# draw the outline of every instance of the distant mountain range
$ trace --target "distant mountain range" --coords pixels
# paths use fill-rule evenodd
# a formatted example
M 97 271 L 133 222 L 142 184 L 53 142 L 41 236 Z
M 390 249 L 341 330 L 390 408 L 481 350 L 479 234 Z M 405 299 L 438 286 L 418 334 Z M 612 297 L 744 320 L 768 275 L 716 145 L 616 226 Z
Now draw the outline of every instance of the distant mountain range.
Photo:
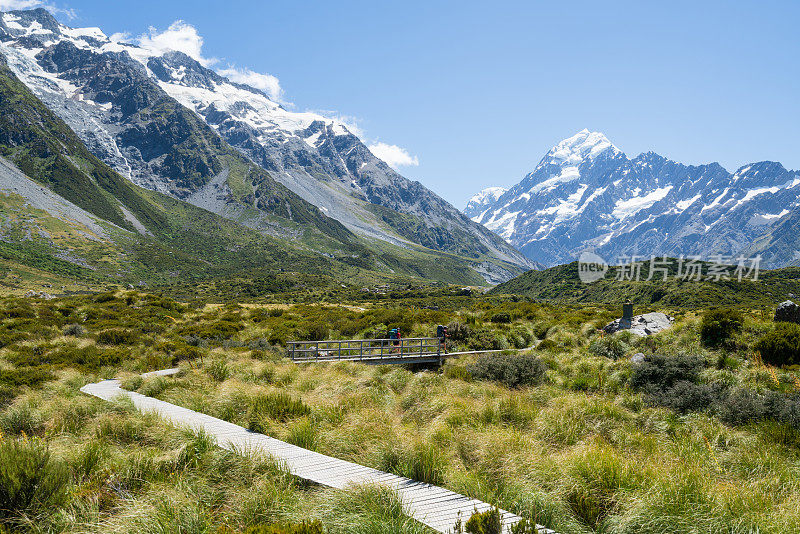
M 18 79 L 84 143 L 89 152 L 131 183 L 203 209 L 256 232 L 310 252 L 373 271 L 460 283 L 498 282 L 512 277 L 536 265 L 496 235 L 473 221 L 419 183 L 405 179 L 377 157 L 341 122 L 314 114 L 288 111 L 257 89 L 231 81 L 179 51 L 159 52 L 110 39 L 98 28 L 73 29 L 59 23 L 44 9 L 0 13 L 0 52 L 8 68 L 7 75 Z M 129 220 L 130 207 L 124 202 L 99 216 L 120 226 L 150 232 L 146 223 L 138 226 Z M 99 199 L 63 196 L 82 210 Z M 33 172 L 9 155 L 6 159 L 30 177 Z M 39 183 L 54 179 L 38 172 Z M 56 134 L 43 127 L 39 135 Z
M 682 165 L 650 151 L 630 159 L 601 133 L 584 130 L 556 144 L 523 180 L 508 190 L 495 187 L 484 190 L 471 199 L 464 211 L 472 219 L 492 230 L 533 260 L 547 266 L 570 263 L 585 250 L 593 250 L 610 262 L 632 257 L 695 255 L 711 261 L 717 254 L 727 257 L 762 255 L 764 267 L 777 267 L 800 263 L 800 172 L 787 170 L 779 163 L 766 161 L 746 165 L 731 174 L 718 163 L 702 165 Z

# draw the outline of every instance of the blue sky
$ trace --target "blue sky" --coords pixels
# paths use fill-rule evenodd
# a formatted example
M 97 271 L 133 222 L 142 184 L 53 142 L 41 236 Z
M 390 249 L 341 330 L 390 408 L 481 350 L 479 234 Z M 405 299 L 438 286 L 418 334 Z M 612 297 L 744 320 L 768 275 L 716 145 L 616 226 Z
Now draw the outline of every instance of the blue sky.
M 155 35 L 181 19 L 202 37 L 202 57 L 216 58 L 215 68 L 249 69 L 278 78 L 283 98 L 298 110 L 322 110 L 354 120 L 366 141 L 404 148 L 410 158 L 398 169 L 407 177 L 418 180 L 461 208 L 471 195 L 486 186 L 514 184 L 533 168 L 552 145 L 583 128 L 604 132 L 615 145 L 632 156 L 649 149 L 688 164 L 718 161 L 731 170 L 751 161 L 774 160 L 800 170 L 800 2 L 477 2 L 462 1 L 336 2 L 153 1 L 113 2 L 94 0 L 54 0 L 59 8 L 72 10 L 72 21 L 63 10 L 57 17 L 71 26 L 98 26 L 107 34 L 126 32 L 135 38 L 155 28 Z M 34 2 L 38 0 L 0 0 L 0 4 Z M 267 85 L 277 80 L 260 76 Z

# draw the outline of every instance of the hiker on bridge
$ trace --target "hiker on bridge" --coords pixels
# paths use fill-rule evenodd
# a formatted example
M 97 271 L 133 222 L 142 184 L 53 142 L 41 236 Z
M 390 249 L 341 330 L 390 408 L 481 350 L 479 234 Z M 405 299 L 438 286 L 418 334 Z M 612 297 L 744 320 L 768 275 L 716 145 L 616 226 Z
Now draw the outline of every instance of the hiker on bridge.
M 400 328 L 393 328 L 390 332 L 390 338 L 394 347 L 391 349 L 391 353 L 400 353 L 402 350 L 402 345 Z
M 447 326 L 441 325 L 437 325 L 437 334 L 436 336 L 439 340 L 439 351 L 447 355 L 447 338 L 449 337 L 448 330 Z

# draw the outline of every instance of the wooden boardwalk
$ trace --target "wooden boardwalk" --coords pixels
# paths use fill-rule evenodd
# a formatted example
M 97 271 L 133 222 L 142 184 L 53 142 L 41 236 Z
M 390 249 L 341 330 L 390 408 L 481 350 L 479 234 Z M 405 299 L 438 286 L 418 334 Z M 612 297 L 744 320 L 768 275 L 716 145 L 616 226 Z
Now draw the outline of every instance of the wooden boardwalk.
M 243 454 L 267 454 L 284 464 L 290 473 L 306 480 L 337 489 L 346 489 L 352 485 L 377 484 L 391 488 L 400 496 L 407 514 L 415 519 L 441 533 L 449 533 L 460 515 L 465 522 L 477 510 L 482 512 L 491 508 L 488 504 L 430 484 L 423 483 L 324 455 L 260 434 L 251 432 L 240 426 L 166 402 L 122 389 L 119 380 L 106 380 L 81 387 L 82 392 L 106 400 L 122 396 L 129 398 L 137 409 L 143 412 L 155 412 L 175 426 L 201 431 L 215 438 L 218 446 L 224 449 Z M 518 516 L 501 510 L 505 533 L 510 533 L 510 528 L 520 520 Z M 146 374 L 164 376 L 178 373 L 177 368 Z M 556 534 L 551 530 L 539 526 L 539 534 Z

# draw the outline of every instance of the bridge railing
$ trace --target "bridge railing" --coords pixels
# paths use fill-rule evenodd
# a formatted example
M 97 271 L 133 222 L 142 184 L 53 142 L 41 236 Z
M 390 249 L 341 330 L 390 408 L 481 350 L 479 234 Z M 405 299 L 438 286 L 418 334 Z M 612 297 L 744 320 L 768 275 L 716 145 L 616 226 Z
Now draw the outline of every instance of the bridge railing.
M 389 339 L 330 340 L 324 341 L 296 341 L 287 343 L 287 356 L 295 362 L 315 361 L 349 360 L 353 361 L 382 359 L 421 358 L 440 355 L 443 349 L 439 338 L 404 338 L 399 340 Z

